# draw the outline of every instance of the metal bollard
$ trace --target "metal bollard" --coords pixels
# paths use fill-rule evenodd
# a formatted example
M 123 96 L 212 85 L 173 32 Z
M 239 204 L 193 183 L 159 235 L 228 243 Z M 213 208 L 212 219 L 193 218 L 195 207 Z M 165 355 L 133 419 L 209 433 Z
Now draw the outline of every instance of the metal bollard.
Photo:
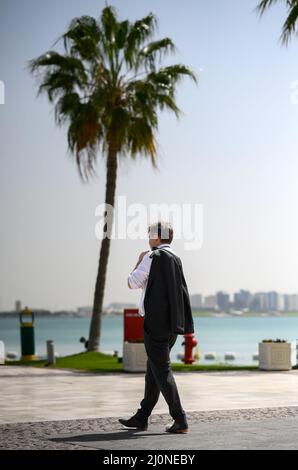
M 56 364 L 56 359 L 54 349 L 54 342 L 51 340 L 47 340 L 46 345 L 47 343 L 47 357 L 48 363 L 49 365 L 54 364 Z
M 21 347 L 21 356 L 22 360 L 36 360 L 35 351 L 35 346 L 34 323 L 34 313 L 26 306 L 24 310 L 21 311 L 19 316 L 20 320 Z M 24 317 L 32 317 L 28 319 L 27 318 L 24 322 Z

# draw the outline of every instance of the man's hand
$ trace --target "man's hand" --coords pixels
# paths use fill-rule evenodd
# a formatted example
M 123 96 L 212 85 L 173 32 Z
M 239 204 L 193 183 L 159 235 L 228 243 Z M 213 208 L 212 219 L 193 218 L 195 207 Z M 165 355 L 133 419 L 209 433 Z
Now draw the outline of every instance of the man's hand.
M 135 270 L 142 260 L 146 253 L 147 253 L 151 250 L 146 250 L 148 251 L 141 252 L 139 256 L 138 261 L 135 267 L 132 271 L 133 272 Z M 128 287 L 131 288 L 129 284 L 129 280 L 128 283 Z
M 142 260 L 146 253 L 147 253 L 151 250 L 146 250 L 148 251 L 141 252 L 139 256 L 138 261 L 135 267 L 132 272 L 135 270 Z

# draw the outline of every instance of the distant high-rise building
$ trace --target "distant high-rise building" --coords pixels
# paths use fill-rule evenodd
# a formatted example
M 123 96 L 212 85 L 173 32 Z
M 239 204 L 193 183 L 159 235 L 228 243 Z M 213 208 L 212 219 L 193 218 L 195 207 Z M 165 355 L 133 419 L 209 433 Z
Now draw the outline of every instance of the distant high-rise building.
M 258 292 L 254 294 L 252 302 L 252 310 L 258 311 L 260 312 L 264 312 L 268 311 L 268 297 L 267 293 L 262 292 Z
M 286 312 L 290 311 L 289 310 L 289 294 L 283 294 L 283 310 Z
M 198 309 L 202 307 L 202 295 L 200 294 L 193 294 L 195 295 L 190 295 L 190 299 L 191 307 L 195 309 L 195 308 L 199 308 Z
M 230 308 L 230 295 L 227 293 L 220 291 L 219 290 L 216 294 L 216 301 L 219 309 L 223 311 L 228 312 Z
M 268 310 L 271 311 L 277 311 L 278 309 L 278 302 L 279 296 L 277 292 L 275 291 L 271 291 L 267 293 L 268 301 Z
M 238 292 L 234 294 L 234 308 L 237 310 L 239 310 L 247 308 L 247 309 L 251 307 L 250 306 L 253 296 L 250 292 L 242 289 L 240 289 L 239 292 Z
M 15 311 L 18 313 L 20 313 L 22 309 L 21 301 L 20 300 L 16 300 L 15 303 Z
M 282 294 L 278 294 L 278 311 L 285 311 L 285 302 L 284 295 Z
M 290 294 L 288 298 L 288 307 L 289 307 L 288 311 L 298 311 L 298 295 L 296 294 Z
M 204 307 L 209 308 L 217 309 L 217 305 L 216 296 L 214 295 L 209 295 L 204 298 Z

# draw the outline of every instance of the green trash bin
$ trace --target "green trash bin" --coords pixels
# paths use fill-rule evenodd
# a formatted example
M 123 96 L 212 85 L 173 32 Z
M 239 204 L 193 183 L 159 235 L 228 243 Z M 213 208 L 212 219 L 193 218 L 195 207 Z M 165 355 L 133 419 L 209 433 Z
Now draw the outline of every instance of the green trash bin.
M 20 312 L 20 323 L 21 345 L 21 360 L 36 360 L 35 351 L 35 346 L 34 323 L 34 314 L 28 307 L 24 307 L 26 308 Z

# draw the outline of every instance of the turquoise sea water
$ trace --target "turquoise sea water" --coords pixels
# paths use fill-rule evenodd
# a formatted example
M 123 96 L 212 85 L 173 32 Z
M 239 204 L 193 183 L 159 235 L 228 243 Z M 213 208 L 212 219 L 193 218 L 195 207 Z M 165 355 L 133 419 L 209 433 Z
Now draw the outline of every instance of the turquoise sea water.
M 195 326 L 195 337 L 198 342 L 202 357 L 199 363 L 213 363 L 202 359 L 205 353 L 211 351 L 217 354 L 217 362 L 225 362 L 223 358 L 225 352 L 235 352 L 236 360 L 231 362 L 238 364 L 258 364 L 252 358 L 253 353 L 258 353 L 258 342 L 266 338 L 281 338 L 292 342 L 292 365 L 296 364 L 296 338 L 298 338 L 298 317 L 278 317 L 198 317 L 194 318 Z M 62 318 L 36 318 L 35 323 L 36 353 L 40 356 L 46 355 L 46 340 L 51 339 L 55 344 L 55 351 L 61 355 L 66 355 L 84 351 L 84 345 L 79 342 L 80 336 L 88 337 L 90 319 L 84 318 Z M 123 317 L 115 315 L 103 317 L 102 324 L 101 351 L 108 352 L 119 351 L 119 355 L 122 356 L 123 328 Z M 0 339 L 5 343 L 6 351 L 14 351 L 20 354 L 20 331 L 18 319 L 0 319 Z M 177 361 L 177 353 L 183 352 L 184 347 L 180 345 L 184 340 L 183 336 L 179 335 L 171 353 L 171 361 Z

